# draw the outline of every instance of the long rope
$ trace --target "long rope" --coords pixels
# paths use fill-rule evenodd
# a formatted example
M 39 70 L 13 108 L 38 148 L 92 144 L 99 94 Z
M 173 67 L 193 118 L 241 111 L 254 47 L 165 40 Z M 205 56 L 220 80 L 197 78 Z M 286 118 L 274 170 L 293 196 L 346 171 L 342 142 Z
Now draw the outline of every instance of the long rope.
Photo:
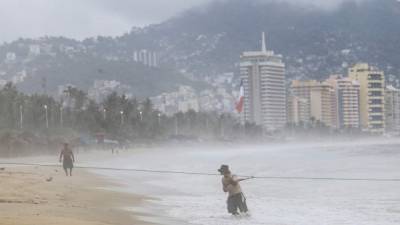
M 240 175 L 238 176 L 246 179 L 244 180 L 257 179 L 282 180 L 299 180 L 322 181 L 364 181 L 385 182 L 400 182 L 400 178 L 351 178 L 329 177 L 306 177 L 298 176 L 300 177 L 286 176 L 256 176 Z M 99 167 L 91 166 L 74 166 L 74 168 L 84 169 L 101 170 L 121 171 L 140 172 L 148 173 L 167 174 L 197 175 L 208 176 L 220 176 L 220 174 L 214 173 L 190 172 L 181 171 L 163 170 L 140 169 L 128 168 Z M 16 163 L 12 162 L 4 163 L 0 162 L 0 165 L 5 165 L 28 166 L 53 167 L 58 167 L 61 165 L 53 164 L 48 164 L 26 163 Z

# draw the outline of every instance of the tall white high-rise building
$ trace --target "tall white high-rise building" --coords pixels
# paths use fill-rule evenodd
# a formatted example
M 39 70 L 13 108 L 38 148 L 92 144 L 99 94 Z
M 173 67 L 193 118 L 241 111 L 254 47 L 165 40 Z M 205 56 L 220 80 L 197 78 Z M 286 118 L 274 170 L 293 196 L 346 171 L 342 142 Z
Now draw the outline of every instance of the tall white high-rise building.
M 243 83 L 244 91 L 244 108 L 243 117 L 246 122 L 254 123 L 258 125 L 261 125 L 268 130 L 275 130 L 284 128 L 286 124 L 286 99 L 285 76 L 285 65 L 282 60 L 282 55 L 275 54 L 273 51 L 267 50 L 265 40 L 265 35 L 263 32 L 262 37 L 262 46 L 261 51 L 255 51 L 243 52 L 240 57 L 240 72 Z

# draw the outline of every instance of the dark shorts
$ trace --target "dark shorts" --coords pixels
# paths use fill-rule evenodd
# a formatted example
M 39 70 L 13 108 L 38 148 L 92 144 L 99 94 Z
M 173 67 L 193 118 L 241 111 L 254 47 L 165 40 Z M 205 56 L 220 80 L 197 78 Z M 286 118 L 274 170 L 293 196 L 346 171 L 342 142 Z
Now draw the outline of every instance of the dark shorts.
M 67 168 L 72 169 L 73 167 L 73 161 L 69 159 L 64 159 L 63 162 L 63 168 L 65 169 L 69 169 Z
M 242 192 L 228 197 L 227 204 L 228 212 L 233 214 L 237 214 L 239 208 L 240 212 L 247 212 L 248 210 L 246 202 L 246 199 Z

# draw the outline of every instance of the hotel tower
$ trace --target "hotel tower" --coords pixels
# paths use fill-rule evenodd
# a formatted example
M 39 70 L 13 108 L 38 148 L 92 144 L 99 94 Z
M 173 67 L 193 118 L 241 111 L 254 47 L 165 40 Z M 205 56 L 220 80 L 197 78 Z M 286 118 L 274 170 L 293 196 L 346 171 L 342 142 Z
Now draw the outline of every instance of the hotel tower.
M 243 52 L 240 57 L 240 73 L 244 89 L 244 110 L 243 119 L 247 122 L 254 123 L 258 125 L 262 125 L 265 129 L 272 131 L 282 129 L 286 124 L 286 100 L 285 77 L 285 65 L 282 60 L 282 55 L 276 55 L 273 51 L 267 50 L 265 40 L 265 34 L 262 32 L 261 51 L 253 51 Z

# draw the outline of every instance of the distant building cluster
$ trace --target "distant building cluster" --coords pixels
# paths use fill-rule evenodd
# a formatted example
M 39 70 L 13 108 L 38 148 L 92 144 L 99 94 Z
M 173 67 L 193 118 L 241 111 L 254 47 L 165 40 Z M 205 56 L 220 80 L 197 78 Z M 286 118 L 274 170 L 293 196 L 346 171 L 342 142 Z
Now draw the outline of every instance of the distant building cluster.
M 297 125 L 303 125 L 319 123 L 330 128 L 343 130 L 348 129 L 360 129 L 367 132 L 374 133 L 382 133 L 386 131 L 400 131 L 400 90 L 390 86 L 385 86 L 385 77 L 384 72 L 365 63 L 359 63 L 349 68 L 347 78 L 340 75 L 333 75 L 324 81 L 319 81 L 311 80 L 305 81 L 293 80 L 289 89 L 288 106 L 288 122 Z
M 282 55 L 276 54 L 272 51 L 267 49 L 264 32 L 263 32 L 260 51 L 247 51 L 242 53 L 240 57 L 240 78 L 243 88 L 244 106 L 242 111 L 237 114 L 243 123 L 252 123 L 260 126 L 269 131 L 281 130 L 288 126 L 298 126 L 306 128 L 313 127 L 323 127 L 334 130 L 356 130 L 379 134 L 389 131 L 400 132 L 400 90 L 386 84 L 384 72 L 365 63 L 359 63 L 349 67 L 346 75 L 332 75 L 327 79 L 322 81 L 312 80 L 293 80 L 288 84 L 285 77 L 286 69 Z M 190 110 L 199 111 L 211 111 L 231 113 L 235 111 L 235 104 L 240 91 L 234 84 L 234 73 L 226 73 L 216 77 L 208 77 L 204 80 L 214 88 L 199 91 L 187 86 L 180 86 L 178 91 L 167 93 L 151 98 L 156 108 L 167 115 L 172 115 L 178 112 L 186 112 Z
M 158 55 L 156 52 L 144 49 L 137 51 L 135 50 L 133 53 L 133 59 L 135 62 L 139 62 L 147 66 L 152 67 L 158 67 Z
M 192 110 L 197 112 L 201 111 L 206 112 L 216 111 L 217 112 L 233 112 L 235 99 L 234 94 L 230 93 L 224 88 L 221 87 L 213 89 L 209 89 L 198 92 L 191 87 L 187 86 L 180 86 L 178 91 L 174 92 L 164 93 L 151 99 L 156 109 L 163 113 L 167 115 L 172 115 L 179 112 L 186 112 Z
M 400 90 L 390 85 L 394 80 L 390 75 L 386 77 L 383 71 L 366 63 L 360 63 L 350 66 L 346 63 L 342 66 L 347 69 L 347 74 L 332 75 L 327 79 L 322 81 L 312 80 L 293 80 L 289 83 L 285 76 L 287 69 L 282 56 L 268 49 L 266 43 L 264 32 L 261 41 L 261 49 L 257 51 L 245 51 L 240 56 L 240 71 L 239 81 L 235 79 L 235 73 L 223 73 L 217 76 L 206 76 L 203 81 L 209 84 L 209 88 L 202 90 L 197 90 L 188 86 L 179 86 L 176 91 L 166 92 L 158 96 L 151 98 L 155 108 L 166 115 L 172 115 L 179 112 L 196 111 L 227 113 L 241 111 L 236 114 L 240 119 L 242 123 L 251 123 L 261 126 L 268 131 L 281 130 L 288 126 L 301 127 L 324 127 L 334 130 L 359 130 L 379 134 L 386 132 L 400 132 Z M 61 53 L 71 58 L 81 52 L 86 52 L 88 47 L 81 45 L 75 47 L 63 44 L 55 48 L 54 45 L 38 42 L 29 45 L 27 62 L 40 55 L 47 55 L 54 56 Z M 114 80 L 96 80 L 88 92 L 89 97 L 97 101 L 101 101 L 112 92 L 129 93 L 131 87 Z M 146 49 L 140 49 L 129 53 L 129 61 L 140 63 L 148 67 L 159 67 L 159 56 L 157 52 Z M 6 52 L 3 63 L 12 65 L 19 62 L 21 57 L 15 52 Z M 23 82 L 29 75 L 26 69 L 14 73 L 10 80 L 14 83 Z M 115 55 L 104 55 L 107 60 L 120 60 Z M 236 106 L 239 94 L 242 100 L 239 111 Z M 59 94 L 63 95 L 66 86 L 59 86 Z M 0 86 L 6 85 L 7 80 L 0 79 Z M 4 77 L 8 72 L 0 70 L 0 77 Z M 341 54 L 348 55 L 350 50 L 344 49 Z M 239 93 L 238 85 L 240 80 L 242 86 Z M 189 77 L 191 73 L 186 73 L 190 80 L 196 77 Z M 47 89 L 43 81 L 43 90 Z
M 400 90 L 390 86 L 386 86 L 384 72 L 365 63 L 356 64 L 348 69 L 348 76 L 332 75 L 324 81 L 308 80 L 293 80 L 287 89 L 285 78 L 285 65 L 282 60 L 282 56 L 266 49 L 265 37 L 263 32 L 261 51 L 242 52 L 240 59 L 240 73 L 244 89 L 244 109 L 241 115 L 243 122 L 248 122 L 263 126 L 267 130 L 279 130 L 288 125 L 310 127 L 320 126 L 338 130 L 348 130 L 355 129 L 373 133 L 383 133 L 387 131 L 400 131 Z

